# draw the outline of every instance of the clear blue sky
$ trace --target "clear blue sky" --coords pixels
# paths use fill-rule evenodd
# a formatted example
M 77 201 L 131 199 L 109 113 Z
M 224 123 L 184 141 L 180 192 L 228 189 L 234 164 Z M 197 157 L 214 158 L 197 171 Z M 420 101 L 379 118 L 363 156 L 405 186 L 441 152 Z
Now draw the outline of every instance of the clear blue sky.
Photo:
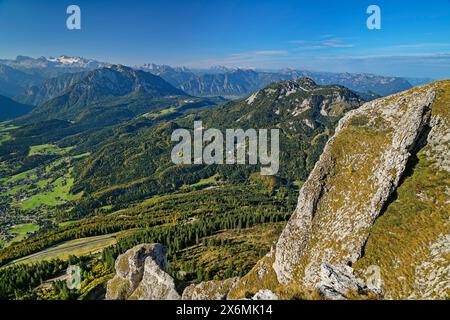
M 133 65 L 150 62 L 197 67 L 220 65 L 271 69 L 288 67 L 327 71 L 369 72 L 388 75 L 449 78 L 450 72 L 450 0 L 407 1 L 403 0 L 380 1 L 352 0 L 341 1 L 309 0 L 150 0 L 74 0 L 68 1 L 34 0 L 0 0 L 0 58 L 10 58 L 20 54 L 32 56 L 55 56 L 63 54 L 93 58 L 103 61 Z M 70 31 L 66 29 L 66 7 L 71 4 L 80 5 L 82 16 L 82 31 Z M 382 29 L 373 31 L 366 29 L 366 9 L 371 3 L 381 7 Z

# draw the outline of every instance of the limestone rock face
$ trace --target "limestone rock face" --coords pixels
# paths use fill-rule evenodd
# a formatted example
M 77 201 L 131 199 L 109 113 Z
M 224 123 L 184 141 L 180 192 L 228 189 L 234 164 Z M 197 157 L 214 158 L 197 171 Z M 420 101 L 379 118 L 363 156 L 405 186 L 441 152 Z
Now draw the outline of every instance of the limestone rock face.
M 363 281 L 354 275 L 354 271 L 351 267 L 344 265 L 333 266 L 328 264 L 324 264 L 321 269 L 320 276 L 320 281 L 317 285 L 318 290 L 326 299 L 335 300 L 345 300 L 347 295 L 350 293 L 357 294 L 363 294 L 368 295 L 371 290 L 374 295 L 382 296 L 382 292 L 376 288 L 369 289 Z
M 276 294 L 269 290 L 260 290 L 253 296 L 252 300 L 278 300 L 278 298 Z
M 155 259 L 147 258 L 145 261 L 143 279 L 130 297 L 133 300 L 179 300 L 180 296 L 175 289 L 174 279 L 166 272 L 166 268 L 162 269 Z
M 345 116 L 336 130 L 335 136 L 329 142 L 310 177 L 301 190 L 297 208 L 291 220 L 283 232 L 276 246 L 276 258 L 273 266 L 281 283 L 288 283 L 294 279 L 296 270 L 303 274 L 302 281 L 308 287 L 313 287 L 318 282 L 321 265 L 327 262 L 338 264 L 355 263 L 361 255 L 361 251 L 374 220 L 380 213 L 384 204 L 397 185 L 404 170 L 411 151 L 429 119 L 429 109 L 434 98 L 434 92 L 431 88 L 412 96 L 397 96 L 395 100 L 387 104 L 382 99 L 369 103 Z M 358 172 L 366 172 L 366 179 L 357 179 Z M 347 139 L 349 134 L 359 142 Z M 348 170 L 353 171 L 357 174 L 347 174 Z M 364 127 L 375 131 L 369 133 Z M 373 120 L 373 124 L 364 122 Z M 348 143 L 353 147 L 344 146 Z
M 144 262 L 147 257 L 152 257 L 163 268 L 165 268 L 165 260 L 166 250 L 162 245 L 158 244 L 153 245 L 147 244 L 141 244 L 127 251 L 116 259 L 115 266 L 116 276 L 108 282 L 107 287 L 106 300 L 116 300 L 127 299 L 134 291 L 138 286 L 144 274 Z
M 166 247 L 160 244 L 142 244 L 130 249 L 118 257 L 115 263 L 116 276 L 107 283 L 106 300 L 123 300 L 131 298 L 136 299 L 165 299 L 180 298 L 176 292 L 173 280 L 166 272 L 167 268 Z
M 227 299 L 228 293 L 232 289 L 239 279 L 237 277 L 219 281 L 215 280 L 201 283 L 196 285 L 194 284 L 187 287 L 184 291 L 182 295 L 182 300 L 223 300 Z
M 237 299 L 240 294 L 266 289 L 285 294 L 290 291 L 304 292 L 318 289 L 325 298 L 342 298 L 347 290 L 359 292 L 367 286 L 353 275 L 364 276 L 366 269 L 379 269 L 381 288 L 388 298 L 428 297 L 445 298 L 449 296 L 450 280 L 448 276 L 450 261 L 444 244 L 448 243 L 450 219 L 449 165 L 450 161 L 450 81 L 441 81 L 367 103 L 360 108 L 349 112 L 341 120 L 333 136 L 328 142 L 318 162 L 300 192 L 297 208 L 282 233 L 269 258 L 264 258 L 265 263 L 258 263 L 252 271 L 241 280 L 230 294 Z M 431 281 L 425 281 L 431 288 L 422 282 L 424 277 Z M 271 267 L 267 267 L 267 261 L 272 261 Z

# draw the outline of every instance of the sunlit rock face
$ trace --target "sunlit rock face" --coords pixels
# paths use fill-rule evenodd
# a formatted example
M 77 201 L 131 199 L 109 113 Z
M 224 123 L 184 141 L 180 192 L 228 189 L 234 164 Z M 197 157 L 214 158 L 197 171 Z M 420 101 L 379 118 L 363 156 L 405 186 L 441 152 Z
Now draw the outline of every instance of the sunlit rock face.
M 268 288 L 282 297 L 314 298 L 318 295 L 323 298 L 368 298 L 447 298 L 450 284 L 449 269 L 450 236 L 449 231 L 450 209 L 449 175 L 450 149 L 450 81 L 441 81 L 367 103 L 355 110 L 350 111 L 341 119 L 333 137 L 329 140 L 320 159 L 301 190 L 296 210 L 281 235 L 272 252 L 257 264 L 254 269 L 237 284 L 230 294 L 234 299 Z M 377 270 L 375 286 L 367 270 Z
M 107 283 L 106 300 L 123 300 L 127 299 L 150 300 L 175 300 L 180 298 L 175 289 L 175 285 L 172 277 L 166 273 L 167 269 L 167 248 L 160 244 L 141 244 L 127 251 L 118 257 L 115 263 L 116 276 Z

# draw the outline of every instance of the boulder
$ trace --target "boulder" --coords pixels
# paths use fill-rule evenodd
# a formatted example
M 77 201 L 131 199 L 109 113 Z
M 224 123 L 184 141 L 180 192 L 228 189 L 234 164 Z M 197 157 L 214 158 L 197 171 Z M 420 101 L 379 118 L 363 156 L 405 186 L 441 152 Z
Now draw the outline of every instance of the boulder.
M 351 267 L 344 265 L 333 266 L 329 264 L 323 264 L 320 273 L 320 280 L 317 286 L 318 291 L 327 299 L 332 300 L 343 300 L 347 299 L 347 296 L 354 296 L 360 294 L 368 294 L 369 290 L 363 281 L 354 275 L 354 271 Z M 374 294 L 378 294 L 378 292 L 374 292 Z
M 166 297 L 177 297 L 174 293 L 166 288 L 162 291 L 169 292 L 166 296 L 160 291 L 159 286 L 162 288 L 168 285 L 174 291 L 173 279 L 166 273 L 167 268 L 166 247 L 160 244 L 141 244 L 130 249 L 116 259 L 115 266 L 116 275 L 108 282 L 105 299 L 110 300 L 124 300 L 132 297 L 137 299 L 152 298 L 158 299 Z M 157 288 L 144 292 L 143 290 L 148 288 L 147 283 L 153 283 Z
M 252 300 L 278 300 L 278 299 L 277 295 L 270 290 L 259 290 L 252 298 Z
M 178 300 L 181 298 L 175 288 L 174 279 L 166 272 L 166 268 L 162 268 L 156 261 L 148 257 L 145 261 L 143 278 L 136 289 L 130 297 L 131 300 Z

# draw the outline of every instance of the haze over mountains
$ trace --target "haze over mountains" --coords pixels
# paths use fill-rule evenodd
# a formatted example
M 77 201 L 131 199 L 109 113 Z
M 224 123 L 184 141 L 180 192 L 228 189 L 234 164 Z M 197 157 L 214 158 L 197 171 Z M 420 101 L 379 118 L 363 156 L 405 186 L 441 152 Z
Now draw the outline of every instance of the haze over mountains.
M 46 57 L 35 58 L 24 56 L 17 56 L 15 60 L 5 59 L 0 59 L 0 65 L 6 65 L 17 70 L 30 74 L 40 74 L 46 77 L 53 77 L 63 73 L 76 72 L 87 70 L 90 70 L 102 67 L 106 65 L 106 63 L 96 61 L 91 59 L 87 59 L 80 57 L 71 57 L 63 55 L 55 58 L 53 57 L 46 58 Z
M 149 72 L 162 78 L 174 86 L 190 95 L 204 97 L 221 96 L 229 98 L 241 98 L 263 88 L 271 83 L 283 80 L 293 80 L 307 76 L 320 85 L 339 84 L 372 98 L 383 96 L 406 90 L 412 87 L 408 80 L 397 77 L 387 77 L 368 74 L 332 73 L 289 69 L 274 71 L 266 71 L 234 68 L 218 67 L 202 70 L 151 64 L 145 64 L 133 68 Z M 38 105 L 49 99 L 53 98 L 82 77 L 84 72 L 108 66 L 108 63 L 77 57 L 62 56 L 57 58 L 32 58 L 24 56 L 19 56 L 13 60 L 4 59 L 0 60 L 0 94 L 13 98 L 23 103 Z M 432 79 L 411 79 L 414 85 L 430 82 Z
M 285 80 L 293 80 L 305 77 L 309 77 L 319 84 L 323 85 L 336 84 L 342 85 L 361 93 L 374 93 L 378 95 L 383 96 L 409 89 L 413 86 L 406 80 L 398 77 L 387 77 L 368 74 L 335 73 L 319 72 L 314 72 L 302 70 L 288 69 L 276 71 L 264 71 L 248 69 L 231 68 L 221 67 L 210 70 L 199 71 L 195 72 L 185 68 L 173 68 L 169 66 L 162 66 L 151 64 L 141 66 L 142 69 L 158 75 L 162 77 L 175 86 L 185 91 L 190 94 L 200 96 L 215 96 L 219 95 L 233 98 L 246 96 L 274 82 Z M 429 81 L 424 79 L 423 82 Z

